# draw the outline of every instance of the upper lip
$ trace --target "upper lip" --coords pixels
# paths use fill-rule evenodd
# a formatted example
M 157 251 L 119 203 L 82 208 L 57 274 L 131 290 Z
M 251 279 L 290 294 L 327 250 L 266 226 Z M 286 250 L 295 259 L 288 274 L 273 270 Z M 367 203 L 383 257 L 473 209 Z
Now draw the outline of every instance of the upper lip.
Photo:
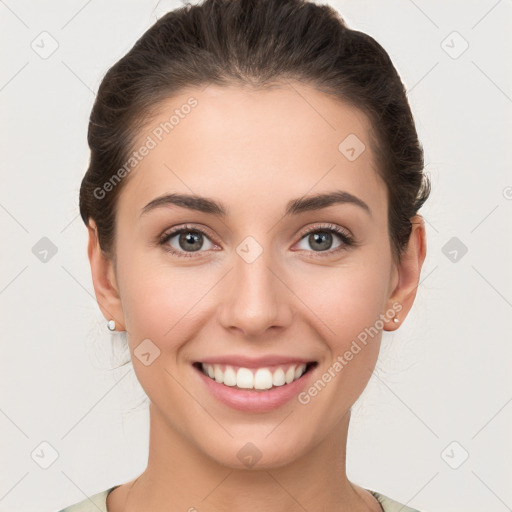
M 269 355 L 256 358 L 238 355 L 224 355 L 226 356 L 221 356 L 205 358 L 196 362 L 213 365 L 214 364 L 221 364 L 249 368 L 258 368 L 270 366 L 289 364 L 305 364 L 315 362 L 314 360 L 297 357 L 278 355 Z

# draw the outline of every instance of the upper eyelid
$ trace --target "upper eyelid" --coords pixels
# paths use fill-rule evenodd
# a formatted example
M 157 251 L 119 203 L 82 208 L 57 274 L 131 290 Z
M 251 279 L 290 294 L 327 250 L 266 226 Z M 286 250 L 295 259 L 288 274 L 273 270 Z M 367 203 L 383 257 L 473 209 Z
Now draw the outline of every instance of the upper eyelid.
M 352 235 L 351 231 L 347 228 L 343 226 L 338 226 L 334 224 L 330 223 L 327 223 L 322 225 L 316 226 L 311 226 L 301 231 L 301 235 L 305 235 L 310 233 L 311 232 L 320 231 L 323 229 L 335 231 L 339 230 L 347 233 L 343 233 L 348 236 L 352 237 Z
M 199 226 L 184 224 L 186 225 L 175 227 L 165 231 L 159 238 L 162 240 L 171 237 L 173 237 L 185 231 L 197 231 L 207 235 L 210 239 L 215 237 L 210 234 L 210 230 L 208 228 L 201 226 L 200 228 Z

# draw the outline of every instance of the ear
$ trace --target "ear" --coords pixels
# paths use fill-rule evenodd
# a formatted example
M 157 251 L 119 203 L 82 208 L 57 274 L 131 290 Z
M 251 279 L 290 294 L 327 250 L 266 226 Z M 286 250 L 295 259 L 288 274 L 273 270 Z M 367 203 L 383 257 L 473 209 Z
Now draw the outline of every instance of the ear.
M 93 220 L 90 218 L 88 229 L 89 236 L 88 247 L 88 255 L 91 268 L 93 284 L 97 301 L 101 311 L 106 320 L 114 320 L 116 324 L 116 330 L 121 331 L 125 330 L 123 311 L 115 275 L 113 261 L 105 256 L 100 247 L 97 234 L 97 228 Z
M 392 331 L 396 329 L 402 324 L 413 304 L 418 287 L 421 270 L 426 254 L 426 234 L 424 221 L 422 215 L 416 215 L 411 220 L 412 228 L 408 243 L 402 254 L 401 261 L 395 268 L 393 279 L 395 283 L 393 291 L 389 297 L 387 307 L 392 310 L 396 311 L 395 317 L 400 321 L 396 323 L 391 319 L 386 323 L 385 330 Z M 399 304 L 402 308 L 398 311 Z

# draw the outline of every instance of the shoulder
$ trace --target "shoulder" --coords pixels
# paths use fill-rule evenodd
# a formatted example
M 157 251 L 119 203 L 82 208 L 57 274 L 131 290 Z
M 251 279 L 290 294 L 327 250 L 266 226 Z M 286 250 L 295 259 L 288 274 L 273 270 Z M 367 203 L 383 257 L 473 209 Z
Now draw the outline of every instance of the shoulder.
M 420 512 L 420 511 L 406 506 L 378 492 L 369 489 L 365 489 L 369 492 L 375 497 L 382 507 L 384 512 Z
M 110 492 L 118 486 L 114 486 L 95 494 L 79 502 L 74 503 L 63 509 L 57 512 L 108 512 L 106 504 L 107 496 Z

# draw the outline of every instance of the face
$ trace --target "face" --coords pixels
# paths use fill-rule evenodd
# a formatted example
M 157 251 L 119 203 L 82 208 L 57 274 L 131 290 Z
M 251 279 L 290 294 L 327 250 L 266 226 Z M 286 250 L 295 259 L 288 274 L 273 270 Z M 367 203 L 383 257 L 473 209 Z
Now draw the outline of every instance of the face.
M 295 83 L 260 92 L 210 85 L 205 90 L 191 89 L 161 104 L 158 113 L 141 133 L 137 146 L 151 146 L 124 182 L 118 205 L 115 274 L 111 262 L 101 262 L 92 244 L 90 254 L 96 291 L 106 318 L 114 318 L 127 332 L 135 373 L 151 402 L 153 421 L 160 423 L 160 431 L 181 439 L 195 450 L 229 467 L 244 467 L 240 448 L 260 454 L 259 467 L 278 466 L 293 462 L 331 435 L 364 389 L 376 364 L 383 329 L 393 329 L 393 313 L 402 320 L 412 304 L 423 257 L 421 245 L 411 244 L 411 257 L 405 257 L 403 269 L 393 263 L 388 232 L 386 187 L 376 171 L 369 136 L 369 122 L 361 112 L 303 84 Z M 242 390 L 215 380 L 240 376 L 239 367 L 247 368 L 267 387 L 269 372 L 256 370 L 267 366 L 276 384 L 269 390 Z M 195 209 L 163 200 L 148 207 L 155 199 L 173 193 L 211 199 L 225 211 L 223 215 L 203 201 Z M 281 372 L 296 377 L 289 369 L 293 362 L 312 363 L 300 379 L 280 386 Z M 213 379 L 203 374 L 197 366 L 202 362 L 222 363 Z M 342 201 L 311 202 L 307 198 L 337 192 Z M 100 275 L 104 270 L 113 289 L 102 288 Z M 178 108 L 172 130 L 165 124 Z M 190 97 L 196 98 L 195 107 L 184 108 Z M 228 361 L 234 373 L 223 364 Z

